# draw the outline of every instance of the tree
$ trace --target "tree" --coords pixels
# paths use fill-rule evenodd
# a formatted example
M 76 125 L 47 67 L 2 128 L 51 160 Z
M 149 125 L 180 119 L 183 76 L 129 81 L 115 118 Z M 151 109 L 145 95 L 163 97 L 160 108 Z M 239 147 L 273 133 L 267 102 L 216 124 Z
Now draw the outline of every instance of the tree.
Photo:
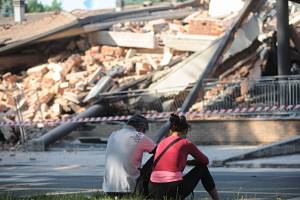
M 0 15 L 6 17 L 13 16 L 13 8 L 12 1 L 10 0 L 0 0 Z
M 61 5 L 62 7 L 62 3 L 58 0 L 53 0 L 51 6 L 51 10 L 54 11 L 58 11 L 62 10 Z
M 61 7 L 61 2 L 58 0 L 53 0 L 50 6 L 44 5 L 38 2 L 40 1 L 37 0 L 28 0 L 28 2 L 26 6 L 26 12 L 37 12 L 54 11 L 58 11 L 62 10 Z
M 28 0 L 28 2 L 25 9 L 26 12 L 44 12 L 45 10 L 44 6 L 42 5 L 44 4 L 39 3 L 38 0 Z
M 63 9 L 61 7 L 62 5 L 60 0 L 53 0 L 50 6 L 44 5 L 37 0 L 28 0 L 26 4 L 25 5 L 25 12 L 29 12 L 31 13 L 36 12 L 55 11 L 59 11 Z M 13 7 L 12 0 L 0 0 L 0 16 L 9 17 L 9 16 L 13 16 Z

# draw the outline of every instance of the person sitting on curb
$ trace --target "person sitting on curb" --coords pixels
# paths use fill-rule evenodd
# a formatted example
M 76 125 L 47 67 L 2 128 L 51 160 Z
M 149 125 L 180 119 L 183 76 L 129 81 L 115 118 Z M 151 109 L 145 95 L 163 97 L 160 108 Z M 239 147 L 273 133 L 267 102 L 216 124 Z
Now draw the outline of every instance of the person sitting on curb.
M 109 138 L 107 144 L 105 159 L 105 170 L 103 180 L 103 191 L 110 196 L 122 196 L 132 194 L 136 185 L 136 181 L 140 174 L 139 168 L 141 167 L 141 163 L 144 151 L 150 153 L 155 149 L 156 145 L 149 137 L 144 134 L 148 129 L 148 122 L 146 118 L 140 115 L 134 115 L 128 120 L 126 124 L 123 128 L 112 133 Z
M 156 200 L 159 199 L 183 199 L 190 195 L 200 180 L 206 190 L 210 195 L 212 199 L 217 200 L 219 199 L 218 193 L 216 189 L 215 183 L 207 167 L 209 161 L 206 155 L 205 155 L 192 143 L 186 139 L 187 133 L 190 126 L 187 122 L 185 117 L 172 113 L 169 119 L 170 123 L 170 132 L 169 136 L 165 138 L 158 144 L 154 160 L 163 152 L 163 154 L 154 167 L 151 174 L 149 188 L 149 192 L 152 198 Z M 183 176 L 183 170 L 187 164 L 194 164 L 196 166 Z M 191 161 L 187 161 L 188 154 L 189 155 L 193 156 L 195 160 Z M 176 139 L 178 142 L 174 143 Z M 173 143 L 172 147 L 169 145 Z M 165 152 L 164 149 L 168 149 Z

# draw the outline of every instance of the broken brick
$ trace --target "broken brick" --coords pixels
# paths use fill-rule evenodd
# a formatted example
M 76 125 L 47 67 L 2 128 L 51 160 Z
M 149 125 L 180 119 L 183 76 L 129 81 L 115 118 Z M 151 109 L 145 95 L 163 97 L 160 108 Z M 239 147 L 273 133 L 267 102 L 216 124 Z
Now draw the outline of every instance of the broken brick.
M 151 69 L 151 68 L 150 64 L 146 63 L 136 63 L 136 74 L 139 75 L 143 75 L 148 73 Z
M 27 70 L 27 74 L 32 76 L 36 76 L 40 77 L 47 73 L 48 71 L 47 65 L 45 64 L 41 65 L 38 66 L 34 67 L 33 67 Z
M 124 56 L 124 49 L 120 47 L 104 46 L 102 46 L 101 49 L 101 54 L 103 54 L 105 56 L 113 56 L 120 57 Z
M 218 35 L 222 34 L 225 30 L 225 29 L 219 21 L 205 18 L 200 18 L 198 19 L 194 19 L 190 21 L 188 31 L 189 34 L 210 35 Z

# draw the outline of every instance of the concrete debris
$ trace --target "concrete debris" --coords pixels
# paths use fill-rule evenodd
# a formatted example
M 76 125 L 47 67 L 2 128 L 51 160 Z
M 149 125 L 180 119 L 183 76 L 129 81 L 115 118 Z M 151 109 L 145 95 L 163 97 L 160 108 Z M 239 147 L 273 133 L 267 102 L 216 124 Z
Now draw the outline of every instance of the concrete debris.
M 217 71 L 215 72 L 214 77 L 219 77 L 220 84 L 213 87 L 205 93 L 202 100 L 196 103 L 191 107 L 190 111 L 199 111 L 215 107 L 222 104 L 222 102 L 234 98 L 231 103 L 238 105 L 250 105 L 254 98 L 259 98 L 260 93 L 257 93 L 257 97 L 253 96 L 249 99 L 249 95 L 253 90 L 252 86 L 248 83 L 252 80 L 258 80 L 262 78 L 266 75 L 268 76 L 277 75 L 274 71 L 274 62 L 276 66 L 277 59 L 274 60 L 276 50 L 274 44 L 276 41 L 273 33 L 262 42 L 255 40 L 253 42 L 249 47 L 239 52 L 220 63 Z M 295 70 L 300 64 L 299 59 L 293 58 L 293 63 L 295 63 L 290 69 L 290 74 L 300 74 L 299 71 Z M 226 87 L 221 83 L 238 82 L 241 81 L 238 87 L 233 85 L 232 88 Z M 291 35 L 290 51 L 298 55 L 298 51 L 296 47 L 293 47 L 293 36 Z M 234 91 L 238 88 L 241 91 Z
M 244 4 L 245 3 L 241 0 L 233 0 L 229 3 L 231 4 L 223 4 L 225 3 L 221 0 L 210 0 L 209 7 L 209 12 L 208 10 L 209 16 L 214 17 L 223 17 L 228 15 L 234 12 L 238 12 L 239 11 L 243 8 Z M 223 6 L 220 6 L 221 5 Z
M 86 26 L 69 29 L 58 33 L 61 37 L 53 42 L 45 40 L 42 44 L 36 44 L 35 49 L 12 54 L 0 55 L 0 63 L 5 69 L 0 80 L 0 113 L 4 113 L 8 121 L 18 121 L 17 111 L 21 112 L 22 120 L 29 120 L 38 121 L 64 119 L 83 111 L 96 101 L 100 101 L 106 95 L 115 97 L 118 92 L 128 91 L 128 96 L 106 102 L 110 107 L 109 113 L 124 115 L 129 114 L 138 109 L 142 112 L 159 112 L 176 110 L 175 102 L 185 98 L 191 86 L 203 75 L 215 52 L 226 46 L 222 41 L 228 34 L 228 29 L 234 32 L 233 37 L 228 39 L 231 46 L 222 51 L 221 59 L 215 66 L 208 78 L 217 78 L 225 82 L 244 79 L 257 79 L 265 75 L 276 75 L 273 71 L 277 61 L 274 61 L 276 49 L 276 29 L 274 9 L 274 4 L 267 2 L 260 12 L 256 7 L 257 13 L 253 14 L 247 9 L 247 17 L 243 18 L 236 31 L 233 27 L 238 12 L 245 3 L 241 0 L 235 0 L 226 6 L 220 8 L 221 0 L 211 0 L 208 10 L 208 0 L 197 1 L 200 7 L 192 8 L 195 12 L 180 18 L 176 17 L 166 19 L 155 16 L 149 20 L 121 20 L 112 25 L 108 25 L 103 28 L 99 24 L 91 22 L 88 26 L 101 27 L 91 32 L 81 32 Z M 300 26 L 296 9 L 294 17 L 290 26 L 291 36 L 291 49 L 292 64 L 291 73 L 300 74 L 299 44 Z M 218 84 L 204 93 L 199 92 L 203 98 L 192 106 L 190 111 L 203 111 L 203 101 L 211 101 L 212 106 L 221 97 L 230 96 L 233 91 Z M 174 87 L 182 87 L 182 91 L 178 94 L 162 94 L 155 96 L 144 96 L 130 91 L 134 90 L 161 91 L 166 88 L 170 88 L 170 84 Z M 246 103 L 251 86 L 246 82 L 242 82 L 238 96 L 234 97 L 235 102 Z M 35 56 L 40 51 L 48 57 Z M 39 57 L 35 61 L 36 65 L 29 64 L 35 57 Z M 5 138 L 10 137 L 8 133 L 1 131 Z M 16 71 L 6 71 L 16 66 Z M 80 32 L 80 36 L 75 34 L 76 30 Z M 149 2 L 144 2 L 144 6 L 148 6 Z M 75 35 L 66 34 L 70 32 Z
M 62 115 L 76 113 L 83 110 L 91 103 L 91 99 L 95 99 L 99 93 L 106 92 L 137 80 L 141 77 L 153 72 L 161 66 L 163 55 L 159 53 L 155 54 L 139 52 L 139 49 L 108 46 L 97 45 L 87 49 L 83 48 L 82 54 L 72 54 L 63 61 L 55 62 L 58 59 L 49 59 L 47 63 L 32 67 L 24 71 L 20 74 L 13 74 L 9 72 L 2 75 L 2 81 L 0 81 L 0 111 L 6 113 L 11 109 L 16 110 L 16 104 L 23 103 L 20 107 L 23 120 L 32 120 L 36 121 L 61 119 Z M 65 48 L 81 43 L 86 40 L 79 40 L 79 43 L 73 41 Z M 17 121 L 16 113 L 9 115 L 11 120 Z M 20 96 L 15 103 L 14 96 Z M 170 56 L 168 62 L 174 60 Z

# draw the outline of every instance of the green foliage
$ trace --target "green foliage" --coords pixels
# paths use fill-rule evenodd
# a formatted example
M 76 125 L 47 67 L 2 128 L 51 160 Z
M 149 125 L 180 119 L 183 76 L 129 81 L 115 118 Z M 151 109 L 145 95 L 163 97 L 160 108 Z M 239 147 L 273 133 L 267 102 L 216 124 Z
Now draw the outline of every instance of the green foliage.
M 53 0 L 50 6 L 41 4 L 38 0 L 28 0 L 27 4 L 26 5 L 26 9 L 25 7 L 26 12 L 31 12 L 29 13 L 37 12 L 54 11 L 60 11 L 61 9 L 61 2 L 58 0 Z
M 60 11 L 61 9 L 62 4 L 61 3 L 59 0 L 53 0 L 51 4 L 51 6 L 45 6 L 45 10 L 48 11 Z
M 137 4 L 141 4 L 146 0 L 124 0 L 124 4 L 126 5 Z M 162 0 L 151 0 L 153 3 L 160 2 L 164 1 Z
M 39 3 L 38 0 L 28 0 L 26 8 L 26 12 L 44 12 L 45 10 L 45 9 L 43 5 L 44 4 Z
M 10 0 L 0 0 L 0 15 L 6 17 L 13 16 L 13 10 L 12 1 Z
M 53 0 L 51 5 L 51 9 L 57 11 L 61 10 L 62 3 L 61 2 L 57 0 Z

